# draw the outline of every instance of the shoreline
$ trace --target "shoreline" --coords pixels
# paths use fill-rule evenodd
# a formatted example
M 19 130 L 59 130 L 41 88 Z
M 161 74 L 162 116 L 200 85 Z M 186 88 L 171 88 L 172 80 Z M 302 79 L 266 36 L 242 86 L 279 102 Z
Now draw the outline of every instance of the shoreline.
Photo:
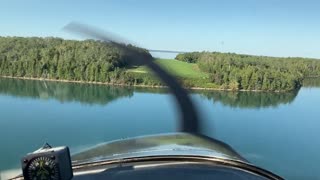
M 162 86 L 142 85 L 133 85 L 123 84 L 111 83 L 95 82 L 85 81 L 65 80 L 53 79 L 43 78 L 23 77 L 4 76 L 0 76 L 0 78 L 18 79 L 29 80 L 43 81 L 56 82 L 70 83 L 87 84 L 106 85 L 110 86 L 114 86 L 133 87 L 154 88 L 169 88 L 166 86 Z M 188 90 L 197 90 L 216 91 L 220 91 L 239 92 L 263 92 L 276 93 L 280 93 L 291 92 L 289 91 L 273 91 L 253 90 L 242 90 L 244 89 L 238 90 L 225 89 L 211 88 L 191 87 L 182 87 Z M 291 90 L 294 91 L 296 90 Z

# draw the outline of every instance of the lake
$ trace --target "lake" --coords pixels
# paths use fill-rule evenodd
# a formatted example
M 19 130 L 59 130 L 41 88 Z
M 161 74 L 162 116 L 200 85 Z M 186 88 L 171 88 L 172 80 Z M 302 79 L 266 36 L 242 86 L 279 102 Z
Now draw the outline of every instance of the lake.
M 9 79 L 0 78 L 0 178 L 6 178 L 8 174 L 15 174 L 20 167 L 20 160 L 26 153 L 34 151 L 47 142 L 54 146 L 68 145 L 73 153 L 101 142 L 128 137 L 160 133 L 175 132 L 177 128 L 177 115 L 176 107 L 170 94 L 164 89 L 130 88 L 96 85 Z M 294 180 L 303 179 L 320 179 L 319 163 L 320 135 L 320 82 L 310 80 L 298 92 L 280 93 L 203 91 L 192 92 L 192 97 L 195 101 L 202 118 L 201 125 L 202 133 L 223 141 L 227 143 L 252 163 L 276 173 L 285 178 Z

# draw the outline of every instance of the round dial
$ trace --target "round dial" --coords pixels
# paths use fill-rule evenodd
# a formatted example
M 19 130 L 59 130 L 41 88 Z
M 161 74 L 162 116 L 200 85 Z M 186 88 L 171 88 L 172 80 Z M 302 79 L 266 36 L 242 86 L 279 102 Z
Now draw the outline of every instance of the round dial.
M 56 164 L 51 158 L 47 157 L 39 157 L 30 161 L 30 162 L 27 168 L 28 178 L 28 179 L 33 180 L 57 180 L 59 179 L 59 175 L 57 166 Z

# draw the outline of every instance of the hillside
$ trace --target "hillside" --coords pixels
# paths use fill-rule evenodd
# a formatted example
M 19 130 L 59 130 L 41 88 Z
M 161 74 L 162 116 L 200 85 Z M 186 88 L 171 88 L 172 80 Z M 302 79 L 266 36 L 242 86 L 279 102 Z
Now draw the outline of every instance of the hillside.
M 275 57 L 257 56 L 245 55 L 230 53 L 206 52 L 196 52 L 192 53 L 179 54 L 176 58 L 177 60 L 198 65 L 200 71 L 205 72 L 209 74 L 209 81 L 217 85 L 222 89 L 243 90 L 281 91 L 288 91 L 298 89 L 302 84 L 303 79 L 310 77 L 320 77 L 320 60 L 315 59 L 297 58 L 283 58 Z
M 121 49 L 111 44 L 101 42 L 92 40 L 79 41 L 71 40 L 64 40 L 60 38 L 40 38 L 34 37 L 30 38 L 16 37 L 0 37 L 0 75 L 14 77 L 39 78 L 88 82 L 121 83 L 127 83 L 125 75 L 121 72 L 132 62 L 132 57 Z M 133 49 L 146 56 L 151 56 L 148 52 L 143 49 L 138 48 L 128 45 L 127 49 Z
M 60 38 L 44 38 L 0 37 L 0 76 L 7 77 L 37 79 L 45 79 L 57 81 L 64 81 L 88 83 L 118 84 L 132 86 L 164 86 L 146 67 L 138 64 L 134 64 L 139 58 L 130 56 L 131 54 L 111 44 L 101 42 L 92 40 L 79 41 L 71 40 L 64 40 Z M 170 73 L 174 75 L 182 84 L 185 88 L 207 88 L 215 90 L 252 91 L 291 91 L 297 89 L 302 86 L 303 79 L 310 77 L 320 77 L 320 61 L 315 59 L 293 58 L 280 58 L 244 55 L 225 53 L 194 52 L 190 53 L 179 54 L 175 60 L 157 59 L 154 61 Z M 129 45 L 127 45 L 127 49 L 138 51 L 138 57 L 143 56 L 152 57 L 146 50 Z

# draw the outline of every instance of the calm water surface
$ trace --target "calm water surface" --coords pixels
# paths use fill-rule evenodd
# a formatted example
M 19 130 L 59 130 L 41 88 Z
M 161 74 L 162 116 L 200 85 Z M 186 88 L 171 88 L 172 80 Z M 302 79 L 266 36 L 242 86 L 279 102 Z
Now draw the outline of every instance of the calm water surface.
M 19 161 L 23 155 L 38 148 L 48 141 L 53 146 L 68 145 L 73 153 L 101 142 L 128 137 L 158 133 L 175 132 L 177 127 L 176 120 L 178 116 L 171 96 L 164 89 L 139 89 L 78 84 L 24 80 L 0 79 L 0 178 L 5 179 L 8 174 L 15 174 L 20 166 Z M 310 82 L 298 92 L 284 93 L 257 93 L 243 92 L 239 93 L 225 92 L 194 92 L 192 95 L 202 116 L 202 132 L 207 135 L 223 141 L 230 145 L 251 162 L 276 173 L 287 179 L 320 179 L 319 163 L 320 159 L 319 151 L 320 147 L 320 89 L 317 82 Z

